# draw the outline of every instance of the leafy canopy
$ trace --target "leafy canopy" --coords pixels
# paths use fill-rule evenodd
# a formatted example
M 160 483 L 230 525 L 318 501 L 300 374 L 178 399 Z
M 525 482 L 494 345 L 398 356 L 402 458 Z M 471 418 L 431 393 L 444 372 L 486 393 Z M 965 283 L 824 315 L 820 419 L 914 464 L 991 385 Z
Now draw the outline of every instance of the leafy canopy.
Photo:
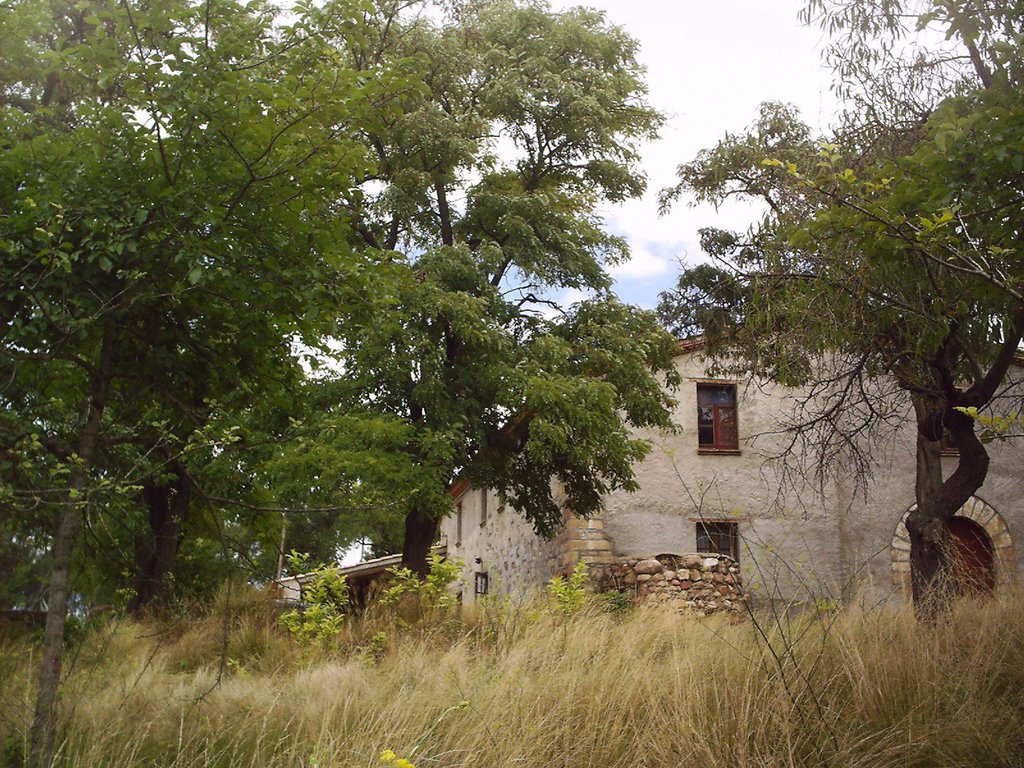
M 340 270 L 350 260 L 349 223 L 337 205 L 365 177 L 373 163 L 355 128 L 382 92 L 410 87 L 400 70 L 359 71 L 345 57 L 342 46 L 362 25 L 362 4 L 345 2 L 300 7 L 285 21 L 271 7 L 230 2 L 207 4 L 163 0 L 155 6 L 100 1 L 74 5 L 20 0 L 5 7 L 0 73 L 0 316 L 4 317 L 0 357 L 0 431 L 5 449 L 0 471 L 0 513 L 19 541 L 33 541 L 55 525 L 70 474 L 81 473 L 83 487 L 73 492 L 104 524 L 88 527 L 93 551 L 120 553 L 107 574 L 131 568 L 133 539 L 148 524 L 138 495 L 148 483 L 159 487 L 185 476 L 210 492 L 238 491 L 240 482 L 221 483 L 211 464 L 237 457 L 254 436 L 241 428 L 258 422 L 265 428 L 256 442 L 281 434 L 302 376 L 297 341 L 315 349 L 334 325 Z M 193 530 L 216 539 L 221 511 Z
M 605 231 L 597 214 L 598 202 L 637 195 L 645 182 L 634 166 L 638 142 L 653 135 L 662 118 L 647 105 L 635 42 L 596 12 L 580 9 L 556 13 L 540 3 L 494 2 L 458 3 L 441 21 L 383 4 L 371 18 L 373 34 L 351 45 L 354 61 L 414 61 L 424 86 L 381 103 L 361 134 L 374 155 L 375 171 L 346 203 L 365 245 L 363 260 L 346 273 L 344 313 L 338 328 L 337 419 L 354 414 L 393 420 L 408 437 L 389 448 L 406 466 L 394 483 L 409 516 L 436 521 L 452 509 L 447 487 L 458 477 L 507 491 L 508 501 L 546 534 L 560 524 L 562 512 L 552 493 L 552 476 L 562 482 L 571 508 L 580 515 L 594 512 L 604 491 L 633 485 L 631 464 L 646 453 L 646 443 L 631 436 L 628 425 L 668 427 L 668 401 L 653 373 L 661 371 L 672 380 L 672 343 L 650 315 L 620 304 L 610 292 L 606 266 L 627 257 L 625 242 Z M 570 287 L 590 292 L 594 297 L 563 311 L 551 299 Z M 400 110 L 379 109 L 397 101 Z

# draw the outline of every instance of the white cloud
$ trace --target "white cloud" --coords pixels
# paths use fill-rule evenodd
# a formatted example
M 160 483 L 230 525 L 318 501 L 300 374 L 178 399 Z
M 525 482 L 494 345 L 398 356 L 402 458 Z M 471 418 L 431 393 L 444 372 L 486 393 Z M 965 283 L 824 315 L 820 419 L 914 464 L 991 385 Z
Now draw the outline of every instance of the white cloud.
M 625 262 L 611 267 L 607 270 L 616 280 L 647 279 L 664 275 L 670 275 L 676 271 L 677 264 L 673 259 L 655 254 L 648 245 L 631 242 L 631 258 Z
M 591 297 L 592 293 L 575 288 L 567 288 L 556 300 L 561 306 L 567 308 L 573 304 L 583 301 Z

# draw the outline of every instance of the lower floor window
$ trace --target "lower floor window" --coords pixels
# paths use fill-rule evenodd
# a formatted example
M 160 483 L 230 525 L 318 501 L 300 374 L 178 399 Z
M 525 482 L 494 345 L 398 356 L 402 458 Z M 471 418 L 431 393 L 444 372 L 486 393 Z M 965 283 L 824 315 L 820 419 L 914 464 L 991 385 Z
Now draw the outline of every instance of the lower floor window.
M 727 555 L 738 562 L 739 554 L 738 524 L 730 522 L 719 522 L 703 521 L 696 524 L 696 543 L 698 552 Z
M 477 572 L 475 575 L 475 596 L 482 596 L 488 594 L 488 573 L 484 572 Z

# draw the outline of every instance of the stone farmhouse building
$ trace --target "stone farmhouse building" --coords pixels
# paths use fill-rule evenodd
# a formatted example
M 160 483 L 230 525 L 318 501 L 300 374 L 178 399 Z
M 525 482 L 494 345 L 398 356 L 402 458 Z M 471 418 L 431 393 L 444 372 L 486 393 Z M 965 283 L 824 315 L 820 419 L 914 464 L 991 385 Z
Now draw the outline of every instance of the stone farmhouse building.
M 503 503 L 501 493 L 460 483 L 452 487 L 456 511 L 442 522 L 440 545 L 464 563 L 463 601 L 468 604 L 483 594 L 519 595 L 584 561 L 605 578 L 626 572 L 614 586 L 643 593 L 645 564 L 658 555 L 664 571 L 686 590 L 702 566 L 726 600 L 741 579 L 754 600 L 860 599 L 873 604 L 909 595 L 909 541 L 903 521 L 915 502 L 916 434 L 908 402 L 904 425 L 871 446 L 874 468 L 869 482 L 835 471 L 820 483 L 782 483 L 778 468 L 766 460 L 783 445 L 779 427 L 797 395 L 782 386 L 709 378 L 699 339 L 682 344 L 675 362 L 682 379 L 673 420 L 680 427 L 676 433 L 644 432 L 654 449 L 635 469 L 640 488 L 636 493 L 614 492 L 606 497 L 600 514 L 586 521 L 566 514 L 563 531 L 550 542 L 535 535 L 530 524 Z M 1024 541 L 1024 438 L 1009 437 L 988 443 L 991 465 L 984 485 L 950 524 L 951 539 L 975 582 L 990 590 L 1015 581 L 1021 566 L 1020 544 Z M 1024 376 L 1024 364 L 1011 368 L 1011 394 Z M 943 456 L 944 472 L 954 470 L 957 457 Z

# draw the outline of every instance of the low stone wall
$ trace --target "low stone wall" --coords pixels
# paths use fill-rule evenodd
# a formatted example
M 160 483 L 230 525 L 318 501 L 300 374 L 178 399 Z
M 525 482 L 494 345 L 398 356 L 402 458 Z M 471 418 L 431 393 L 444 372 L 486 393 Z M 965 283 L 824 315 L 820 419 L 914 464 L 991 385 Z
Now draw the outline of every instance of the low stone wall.
M 598 591 L 616 591 L 634 595 L 637 602 L 648 604 L 673 603 L 702 615 L 718 612 L 739 613 L 743 608 L 745 600 L 739 566 L 736 561 L 725 555 L 703 553 L 683 555 L 663 554 L 652 558 L 619 557 L 610 562 L 588 564 L 593 587 Z

